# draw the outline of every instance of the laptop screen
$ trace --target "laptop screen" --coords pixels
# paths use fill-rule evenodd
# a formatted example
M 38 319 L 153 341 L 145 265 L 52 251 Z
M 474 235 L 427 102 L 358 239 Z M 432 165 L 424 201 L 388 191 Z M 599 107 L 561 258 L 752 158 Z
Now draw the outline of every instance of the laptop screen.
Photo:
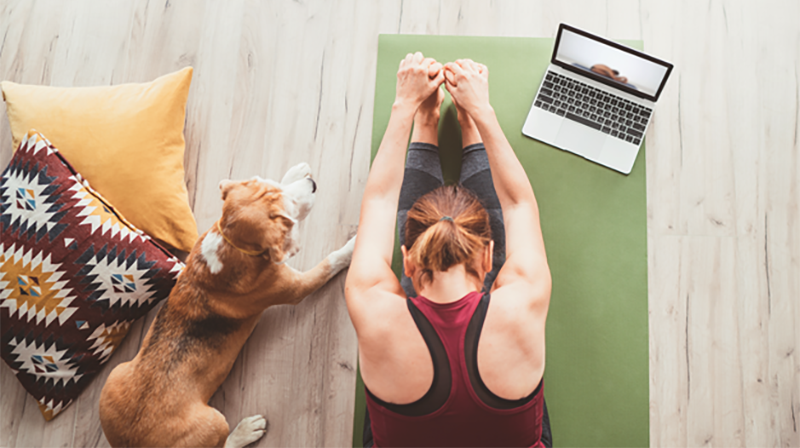
M 553 63 L 569 70 L 591 78 L 634 95 L 656 101 L 672 69 L 672 64 L 567 25 L 561 23 L 556 43 L 556 49 L 553 54 Z

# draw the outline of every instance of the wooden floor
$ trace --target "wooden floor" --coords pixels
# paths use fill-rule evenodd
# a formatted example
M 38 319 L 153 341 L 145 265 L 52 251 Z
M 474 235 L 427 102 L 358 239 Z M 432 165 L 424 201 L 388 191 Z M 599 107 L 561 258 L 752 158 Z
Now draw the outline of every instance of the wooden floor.
M 368 171 L 378 33 L 399 33 L 552 37 L 561 20 L 613 38 L 643 39 L 645 49 L 676 64 L 647 136 L 650 348 L 650 430 L 652 446 L 800 446 L 800 187 L 800 21 L 800 3 L 793 0 L 736 1 L 442 0 L 150 1 L 0 0 L 0 78 L 25 83 L 65 86 L 103 85 L 148 80 L 190 64 L 196 68 L 186 114 L 186 179 L 200 230 L 208 228 L 220 214 L 218 180 L 260 175 L 277 179 L 291 164 L 309 161 L 320 187 L 315 208 L 302 228 L 304 248 L 292 265 L 304 270 L 345 241 L 357 222 L 360 199 Z M 343 299 L 342 275 L 298 307 L 268 310 L 213 402 L 234 426 L 242 417 L 263 412 L 271 422 L 269 432 L 256 446 L 347 446 L 351 440 L 357 347 Z M 112 366 L 133 357 L 153 314 L 133 327 L 128 339 L 82 396 L 54 421 L 45 424 L 33 399 L 26 395 L 6 366 L 0 366 L 0 446 L 107 446 L 96 415 L 99 392 Z M 12 152 L 8 120 L 0 119 L 0 165 L 5 166 Z

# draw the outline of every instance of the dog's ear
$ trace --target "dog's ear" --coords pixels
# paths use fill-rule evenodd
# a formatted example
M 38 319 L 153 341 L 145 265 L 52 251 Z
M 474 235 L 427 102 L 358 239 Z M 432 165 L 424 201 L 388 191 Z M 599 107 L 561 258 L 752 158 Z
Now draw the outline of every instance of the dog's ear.
M 229 191 L 235 186 L 235 182 L 228 179 L 227 179 L 220 181 L 219 186 L 221 192 L 221 196 L 223 201 L 225 200 Z

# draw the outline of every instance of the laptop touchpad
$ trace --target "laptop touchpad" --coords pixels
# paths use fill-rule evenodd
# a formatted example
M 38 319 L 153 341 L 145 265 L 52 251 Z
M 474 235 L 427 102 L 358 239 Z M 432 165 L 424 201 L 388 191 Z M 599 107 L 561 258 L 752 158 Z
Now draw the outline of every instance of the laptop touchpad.
M 597 159 L 601 152 L 606 138 L 606 134 L 570 120 L 565 119 L 560 128 L 555 141 L 556 146 L 561 148 L 581 155 L 586 158 L 593 160 Z

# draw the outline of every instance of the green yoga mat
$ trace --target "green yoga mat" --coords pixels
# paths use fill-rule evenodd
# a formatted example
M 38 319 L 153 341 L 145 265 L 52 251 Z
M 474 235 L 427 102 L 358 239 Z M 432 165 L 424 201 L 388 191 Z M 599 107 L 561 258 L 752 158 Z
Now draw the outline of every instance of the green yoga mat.
M 489 66 L 490 98 L 502 128 L 530 178 L 539 204 L 542 228 L 553 281 L 553 287 L 547 324 L 545 390 L 555 446 L 648 446 L 649 440 L 648 345 L 646 198 L 644 147 L 640 152 L 631 174 L 627 176 L 523 136 L 521 129 L 539 84 L 548 65 L 554 40 L 549 38 L 524 38 L 380 35 L 372 141 L 372 158 L 376 153 L 389 119 L 395 92 L 396 72 L 400 61 L 407 53 L 417 51 L 443 62 L 467 57 Z M 452 182 L 458 178 L 460 158 L 460 134 L 453 105 L 447 97 L 440 122 L 440 143 L 445 180 Z M 360 447 L 365 405 L 363 383 L 358 380 L 354 445 Z M 641 42 L 624 42 L 631 47 L 641 48 Z M 395 271 L 399 274 L 398 251 L 395 257 Z

